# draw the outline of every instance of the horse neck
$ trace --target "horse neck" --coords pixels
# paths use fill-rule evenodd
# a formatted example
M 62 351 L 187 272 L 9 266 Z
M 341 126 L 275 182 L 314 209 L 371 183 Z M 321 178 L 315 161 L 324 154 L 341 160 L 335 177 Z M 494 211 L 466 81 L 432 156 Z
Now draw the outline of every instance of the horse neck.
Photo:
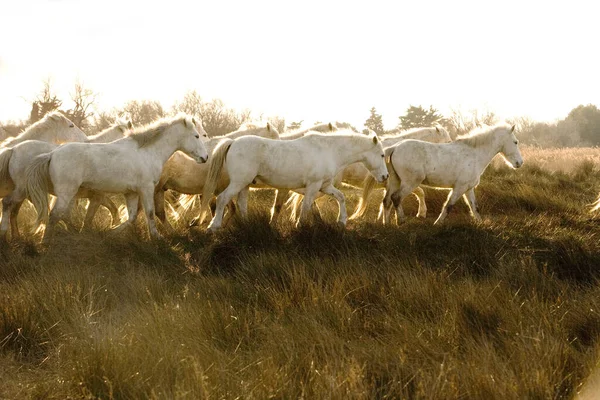
M 355 137 L 349 136 L 342 136 L 326 135 L 320 137 L 324 143 L 331 143 L 331 146 L 335 149 L 334 153 L 338 161 L 342 165 L 348 165 L 363 160 L 363 153 L 368 150 L 374 145 L 370 137 L 356 136 Z
M 476 147 L 472 148 L 474 152 L 478 167 L 483 171 L 495 156 L 501 151 L 500 138 L 494 136 L 489 142 L 483 143 Z
M 152 142 L 141 148 L 141 151 L 152 155 L 152 157 L 163 165 L 167 162 L 166 161 L 178 150 L 181 150 L 180 135 L 175 134 L 163 133 L 157 139 Z

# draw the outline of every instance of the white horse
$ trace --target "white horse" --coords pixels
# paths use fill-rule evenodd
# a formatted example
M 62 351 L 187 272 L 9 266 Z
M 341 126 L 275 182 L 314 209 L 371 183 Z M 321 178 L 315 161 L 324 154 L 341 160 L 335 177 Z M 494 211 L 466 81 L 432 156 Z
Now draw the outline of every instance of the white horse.
M 279 138 L 282 140 L 293 140 L 302 137 L 310 132 L 316 132 L 325 133 L 338 131 L 337 124 L 331 122 L 325 123 L 317 124 L 310 128 L 294 130 L 282 133 Z
M 432 127 L 416 128 L 401 132 L 398 134 L 384 135 L 380 136 L 384 149 L 405 140 L 410 139 L 422 140 L 433 143 L 447 143 L 452 141 L 448 131 L 440 125 L 437 125 Z M 362 187 L 366 179 L 371 175 L 362 163 L 353 163 L 342 170 L 336 177 L 335 186 L 339 187 L 345 184 L 357 187 Z M 419 202 L 418 217 L 426 217 L 427 209 L 424 192 L 420 187 L 416 187 L 413 193 L 417 198 Z M 289 200 L 290 207 L 292 210 L 290 219 L 295 220 L 300 202 L 301 198 L 301 194 L 295 193 Z M 353 215 L 349 218 L 354 220 L 357 216 Z M 281 204 L 277 207 L 281 208 Z
M 50 152 L 59 146 L 55 144 L 36 140 L 26 140 L 10 148 L 0 150 L 0 197 L 3 197 L 2 204 L 2 219 L 0 223 L 0 237 L 5 237 L 10 223 L 13 238 L 19 236 L 17 221 L 17 214 L 23 202 L 26 198 L 26 170 L 32 159 L 38 155 Z M 90 225 L 96 212 L 100 205 L 104 205 L 110 212 L 114 223 L 119 220 L 118 209 L 111 199 L 103 193 L 86 191 L 81 193 L 79 197 L 89 197 L 90 201 L 84 222 L 84 227 Z M 104 130 L 96 136 L 109 140 L 123 136 L 125 132 L 132 127 L 131 121 L 120 119 L 112 126 Z
M 218 196 L 215 215 L 208 227 L 212 232 L 221 226 L 225 206 L 237 195 L 241 216 L 246 217 L 249 186 L 258 182 L 279 189 L 303 190 L 304 197 L 299 221 L 305 221 L 315 195 L 321 191 L 334 197 L 339 205 L 338 224 L 345 226 L 347 218 L 344 194 L 332 185 L 336 174 L 341 169 L 354 162 L 363 162 L 379 182 L 387 179 L 388 173 L 385 165 L 383 148 L 377 136 L 368 136 L 345 132 L 346 133 L 326 134 L 312 133 L 291 141 L 281 141 L 249 136 L 243 137 L 236 140 L 224 139 L 212 153 L 207 181 L 204 188 L 200 221 L 202 222 L 208 208 L 208 200 L 215 190 L 222 170 L 226 170 L 230 180 L 226 189 Z
M 124 193 L 130 218 L 120 228 L 130 225 L 134 222 L 138 214 L 138 201 L 140 201 L 146 214 L 150 235 L 155 238 L 160 237 L 154 221 L 154 189 L 159 180 L 164 165 L 176 150 L 180 150 L 194 158 L 199 163 L 206 162 L 208 154 L 205 146 L 200 138 L 195 119 L 185 115 L 179 115 L 170 119 L 162 119 L 151 125 L 139 128 L 127 137 L 107 144 L 95 143 L 71 143 L 60 147 L 49 153 L 36 157 L 27 173 L 27 191 L 38 212 L 38 219 L 45 219 L 48 214 L 48 203 L 49 181 L 53 186 L 57 201 L 50 215 L 49 228 L 53 228 L 55 224 L 66 217 L 69 205 L 80 188 L 116 193 Z
M 67 118 L 61 112 L 56 111 L 46 115 L 40 120 L 30 126 L 16 137 L 10 137 L 0 143 L 0 147 L 11 147 L 26 140 L 38 140 L 58 144 L 69 142 L 86 142 L 87 136 Z
M 514 132 L 514 126 L 500 124 L 496 126 L 477 128 L 468 135 L 448 144 L 435 144 L 414 140 L 407 140 L 386 149 L 386 157 L 390 157 L 390 178 L 387 183 L 382 208 L 384 224 L 388 222 L 392 205 L 396 207 L 396 213 L 401 223 L 405 219 L 401 201 L 420 185 L 451 189 L 449 195 L 435 224 L 441 224 L 458 199 L 462 196 L 467 204 L 474 219 L 480 220 L 475 197 L 474 189 L 479 184 L 481 175 L 493 158 L 500 153 L 508 164 L 515 168 L 522 167 L 523 161 Z M 362 198 L 369 196 L 366 188 Z M 356 214 L 364 210 L 357 209 Z M 367 202 L 362 202 L 364 207 Z
M 133 125 L 130 117 L 120 117 L 122 118 L 117 118 L 116 123 L 110 127 L 102 131 L 95 135 L 88 136 L 87 141 L 89 143 L 108 143 L 123 137 L 127 131 L 133 129 Z
M 203 191 L 208 171 L 208 164 L 198 164 L 187 156 L 180 152 L 176 152 L 167 162 L 164 167 L 158 184 L 154 196 L 156 215 L 167 229 L 171 228 L 165 213 L 165 202 L 164 195 L 165 191 L 171 189 L 183 194 L 192 195 L 201 194 Z M 236 131 L 227 134 L 223 136 L 213 137 L 204 142 L 210 154 L 221 140 L 225 138 L 234 139 L 244 136 L 253 135 L 273 139 L 279 139 L 279 134 L 276 129 L 268 123 L 263 127 L 259 127 L 252 125 L 244 125 Z

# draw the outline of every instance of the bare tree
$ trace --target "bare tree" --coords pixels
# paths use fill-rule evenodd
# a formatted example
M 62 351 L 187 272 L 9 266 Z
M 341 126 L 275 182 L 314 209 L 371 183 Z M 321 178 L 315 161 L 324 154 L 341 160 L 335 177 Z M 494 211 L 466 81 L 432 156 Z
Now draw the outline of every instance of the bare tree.
M 116 115 L 124 114 L 128 114 L 131 118 L 132 123 L 136 126 L 144 125 L 166 116 L 166 114 L 160 102 L 151 100 L 141 100 L 143 101 L 134 100 L 129 102 L 123 107 L 114 111 Z
M 279 132 L 284 132 L 286 124 L 285 125 L 285 120 L 283 117 L 275 116 L 268 119 L 269 123 Z
M 67 116 L 78 126 L 83 129 L 89 126 L 89 119 L 93 114 L 92 109 L 95 105 L 97 97 L 97 93 L 90 89 L 85 87 L 81 81 L 77 80 L 75 84 L 74 92 L 70 93 L 71 99 L 74 103 L 74 107 L 66 112 Z
M 43 81 L 43 89 L 32 103 L 32 108 L 30 114 L 29 123 L 34 123 L 43 118 L 46 114 L 59 109 L 62 105 L 62 100 L 59 99 L 54 92 L 52 85 L 51 78 L 48 78 Z
M 296 130 L 301 128 L 303 121 L 302 119 L 301 121 L 297 122 L 292 122 L 288 124 L 287 129 L 288 130 Z
M 173 107 L 174 113 L 183 112 L 189 115 L 201 117 L 202 109 L 202 99 L 200 95 L 197 91 L 193 90 L 187 92 L 181 102 L 176 103 Z
M 250 119 L 251 113 L 248 109 L 240 112 L 226 106 L 222 100 L 218 99 L 214 99 L 210 101 L 203 101 L 200 95 L 195 91 L 191 91 L 186 93 L 182 101 L 175 104 L 173 108 L 173 113 L 182 112 L 202 118 L 204 128 L 210 136 L 220 136 L 236 130 L 245 122 Z
M 459 109 L 451 109 L 450 117 L 445 120 L 445 124 L 453 140 L 457 137 L 465 134 L 479 126 L 488 125 L 492 125 L 498 122 L 498 119 L 495 113 L 487 109 L 481 110 L 475 109 L 471 110 L 468 114 Z
M 8 132 L 6 132 L 0 125 L 0 142 L 4 140 L 9 137 Z

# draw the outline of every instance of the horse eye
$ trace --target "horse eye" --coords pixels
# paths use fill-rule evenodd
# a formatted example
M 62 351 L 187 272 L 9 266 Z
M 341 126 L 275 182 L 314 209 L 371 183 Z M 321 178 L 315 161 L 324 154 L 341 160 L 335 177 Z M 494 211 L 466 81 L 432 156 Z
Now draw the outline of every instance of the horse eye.
M 75 127 L 74 126 L 74 124 L 72 123 L 68 126 L 71 128 Z
M 199 135 L 197 134 L 194 136 L 197 138 L 199 138 Z
M 514 144 L 518 144 L 518 141 L 515 141 Z
M 386 156 L 382 154 L 381 157 L 384 158 Z

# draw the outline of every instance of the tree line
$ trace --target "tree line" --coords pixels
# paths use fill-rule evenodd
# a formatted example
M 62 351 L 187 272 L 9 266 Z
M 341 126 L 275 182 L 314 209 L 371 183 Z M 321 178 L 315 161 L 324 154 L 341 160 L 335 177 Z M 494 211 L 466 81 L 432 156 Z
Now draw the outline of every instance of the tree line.
M 571 110 L 566 118 L 552 122 L 537 122 L 527 117 L 521 117 L 513 118 L 507 121 L 516 125 L 520 140 L 525 144 L 533 145 L 541 147 L 563 147 L 600 146 L 600 110 L 593 104 L 580 105 Z M 365 122 L 365 127 L 379 134 L 394 133 L 417 127 L 424 127 L 439 124 L 445 127 L 453 138 L 466 134 L 475 127 L 483 125 L 492 125 L 500 121 L 498 117 L 493 111 L 472 110 L 466 113 L 460 110 L 453 109 L 448 116 L 443 116 L 434 106 L 425 107 L 410 105 L 399 119 L 397 126 L 391 130 L 384 130 L 382 115 L 378 113 L 375 107 L 371 107 L 369 117 Z
M 212 136 L 219 136 L 238 129 L 243 124 L 254 119 L 263 119 L 262 115 L 256 116 L 248 109 L 239 111 L 226 106 L 221 99 L 204 100 L 197 91 L 189 91 L 170 109 L 165 109 L 157 100 L 132 100 L 119 107 L 101 111 L 96 110 L 98 94 L 79 81 L 75 82 L 74 87 L 70 94 L 71 108 L 63 107 L 63 100 L 58 97 L 54 91 L 50 80 L 46 80 L 37 96 L 30 101 L 31 109 L 28 120 L 17 122 L 7 123 L 0 127 L 0 141 L 7 136 L 15 136 L 30 124 L 34 123 L 50 112 L 57 110 L 61 111 L 87 134 L 94 134 L 108 127 L 118 116 L 128 115 L 136 126 L 144 125 L 160 118 L 181 112 L 200 117 L 208 134 Z M 507 122 L 517 124 L 518 135 L 522 143 L 544 147 L 600 146 L 600 110 L 592 104 L 578 106 L 571 110 L 566 118 L 552 122 L 538 122 L 526 117 L 516 117 Z M 394 133 L 413 128 L 430 126 L 437 124 L 444 126 L 453 138 L 463 135 L 478 126 L 495 124 L 500 120 L 494 112 L 487 110 L 473 110 L 468 112 L 452 109 L 448 115 L 442 115 L 432 104 L 427 108 L 420 106 L 410 105 L 398 119 L 396 127 L 391 130 L 385 130 L 382 117 L 373 106 L 363 126 L 379 134 Z M 287 123 L 283 117 L 270 117 L 269 122 L 281 132 L 301 128 L 303 121 L 294 121 Z M 356 128 L 346 122 L 345 126 L 359 132 Z

